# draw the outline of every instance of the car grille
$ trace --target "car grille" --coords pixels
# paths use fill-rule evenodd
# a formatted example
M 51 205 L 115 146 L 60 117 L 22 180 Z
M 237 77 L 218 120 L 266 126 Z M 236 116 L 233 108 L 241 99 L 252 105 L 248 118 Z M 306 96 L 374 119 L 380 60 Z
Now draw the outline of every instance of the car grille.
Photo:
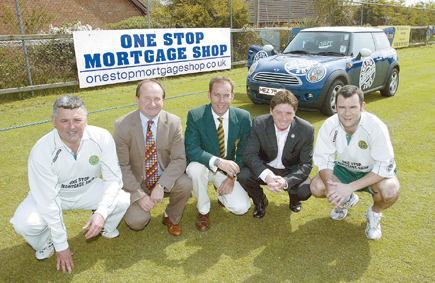
M 299 78 L 289 74 L 275 73 L 263 72 L 261 72 L 254 75 L 253 79 L 254 81 L 259 82 L 271 84 L 275 84 L 292 85 L 298 86 L 302 85 L 302 83 Z

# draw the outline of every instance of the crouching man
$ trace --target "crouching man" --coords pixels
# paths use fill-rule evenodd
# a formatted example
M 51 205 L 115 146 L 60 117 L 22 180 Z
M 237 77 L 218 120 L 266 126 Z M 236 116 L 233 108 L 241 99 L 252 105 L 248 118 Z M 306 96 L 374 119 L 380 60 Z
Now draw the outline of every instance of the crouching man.
M 130 202 L 130 195 L 122 190 L 123 183 L 114 141 L 111 135 L 107 130 L 97 127 L 87 125 L 87 112 L 83 101 L 78 97 L 67 95 L 56 100 L 53 106 L 53 112 L 52 121 L 55 128 L 39 140 L 32 149 L 28 162 L 28 172 L 30 191 L 26 199 L 20 204 L 11 220 L 15 230 L 19 234 L 36 250 L 36 259 L 41 260 L 51 257 L 56 250 L 57 262 L 57 270 L 72 272 L 74 265 L 67 239 L 67 233 L 63 217 L 63 210 L 93 210 L 92 214 L 82 229 L 88 229 L 85 235 L 86 240 L 101 234 L 105 238 L 114 238 L 120 236 L 117 227 L 129 206 Z M 102 174 L 103 178 L 98 178 Z
M 372 194 L 374 203 L 366 211 L 367 225 L 365 232 L 369 239 L 378 239 L 382 236 L 380 222 L 382 215 L 381 211 L 395 203 L 399 195 L 399 182 L 396 176 L 394 153 L 387 126 L 376 116 L 364 111 L 365 105 L 363 91 L 357 87 L 349 84 L 340 89 L 335 96 L 337 114 L 327 119 L 321 127 L 318 136 L 314 152 L 314 164 L 319 168 L 319 173 L 313 179 L 310 187 L 312 194 L 316 197 L 327 197 L 330 204 L 336 207 L 330 214 L 330 219 L 341 220 L 347 216 L 348 209 L 356 205 L 359 199 L 355 191 L 366 191 Z

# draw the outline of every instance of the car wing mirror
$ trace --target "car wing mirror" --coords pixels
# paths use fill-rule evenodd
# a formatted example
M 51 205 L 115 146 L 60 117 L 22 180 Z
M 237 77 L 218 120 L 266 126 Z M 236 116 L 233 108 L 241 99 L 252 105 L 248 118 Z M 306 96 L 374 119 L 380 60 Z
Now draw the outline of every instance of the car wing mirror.
M 267 52 L 271 52 L 275 49 L 274 48 L 273 46 L 268 44 L 269 45 L 265 45 L 263 48 L 264 51 Z
M 359 53 L 357 57 L 357 60 L 359 60 L 363 57 L 367 57 L 371 55 L 372 53 L 370 49 L 366 48 L 362 48 Z

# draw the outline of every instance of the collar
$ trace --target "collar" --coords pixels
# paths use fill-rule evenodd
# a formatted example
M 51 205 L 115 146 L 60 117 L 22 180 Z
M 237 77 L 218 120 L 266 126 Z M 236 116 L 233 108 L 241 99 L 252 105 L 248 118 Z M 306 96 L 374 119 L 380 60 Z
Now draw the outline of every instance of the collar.
M 55 146 L 56 148 L 65 147 L 71 150 L 72 150 L 69 146 L 64 143 L 64 142 L 61 138 L 56 128 L 53 129 L 53 130 L 55 134 L 55 138 L 54 136 L 55 142 Z M 80 141 L 79 148 L 77 149 L 80 149 L 83 142 L 83 141 L 88 140 L 90 139 L 88 131 L 88 125 L 86 125 L 84 130 L 83 135 Z
M 283 131 L 278 129 L 275 123 L 274 122 L 275 132 L 277 134 L 281 134 L 279 135 L 284 134 L 288 134 L 290 130 L 291 126 L 291 124 L 289 125 L 287 129 Z
M 159 117 L 160 113 L 159 111 L 159 114 L 157 116 L 152 119 L 147 118 L 146 116 L 142 114 L 143 113 L 139 111 L 140 115 L 141 123 L 142 123 L 142 127 L 146 127 L 149 125 L 147 125 L 149 120 L 152 120 L 156 127 L 157 127 Z
M 222 117 L 224 119 L 228 119 L 229 117 L 229 108 L 224 115 L 221 116 L 217 115 L 214 111 L 212 107 L 211 110 L 214 120 L 215 120 L 220 117 Z

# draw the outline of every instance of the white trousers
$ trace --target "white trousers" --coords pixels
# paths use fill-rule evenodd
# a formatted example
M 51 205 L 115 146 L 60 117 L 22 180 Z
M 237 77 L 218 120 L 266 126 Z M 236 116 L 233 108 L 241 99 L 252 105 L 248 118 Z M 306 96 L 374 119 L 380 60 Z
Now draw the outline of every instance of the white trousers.
M 20 235 L 37 251 L 41 251 L 46 245 L 48 239 L 51 235 L 50 229 L 40 213 L 33 196 L 30 191 L 26 198 L 19 206 L 10 222 L 13 226 L 16 232 Z M 104 192 L 103 185 L 99 186 L 93 186 L 92 190 L 88 190 L 78 201 L 73 202 L 63 201 L 62 204 L 62 211 L 67 210 L 96 210 Z M 130 195 L 123 190 L 120 190 L 114 207 L 112 211 L 108 211 L 109 213 L 105 221 L 104 228 L 106 231 L 111 232 L 115 230 L 122 219 L 130 204 Z
M 192 179 L 193 187 L 193 192 L 197 200 L 197 208 L 200 214 L 206 215 L 210 210 L 210 199 L 208 195 L 208 184 L 213 183 L 216 188 L 219 188 L 221 184 L 227 177 L 225 174 L 219 171 L 215 172 L 212 171 L 202 164 L 197 162 L 191 162 L 186 169 L 186 174 Z M 247 193 L 240 184 L 236 180 L 233 190 L 231 194 L 222 194 L 217 193 L 217 197 L 228 210 L 237 215 L 243 215 L 248 211 L 251 205 L 250 199 Z

